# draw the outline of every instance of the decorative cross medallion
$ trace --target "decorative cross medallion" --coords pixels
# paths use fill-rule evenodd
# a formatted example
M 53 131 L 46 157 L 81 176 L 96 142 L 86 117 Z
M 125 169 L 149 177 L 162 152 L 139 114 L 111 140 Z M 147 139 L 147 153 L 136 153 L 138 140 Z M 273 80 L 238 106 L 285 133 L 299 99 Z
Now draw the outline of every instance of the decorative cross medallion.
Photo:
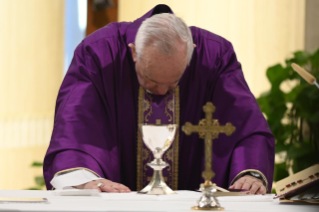
M 216 175 L 212 170 L 212 161 L 213 143 L 213 139 L 218 138 L 219 133 L 224 133 L 229 136 L 234 132 L 236 128 L 230 123 L 228 123 L 224 126 L 219 125 L 218 120 L 212 118 L 213 114 L 215 110 L 215 106 L 211 102 L 207 102 L 203 107 L 203 111 L 205 112 L 205 119 L 200 120 L 199 125 L 193 125 L 189 122 L 185 123 L 185 124 L 182 128 L 186 135 L 189 135 L 195 132 L 199 133 L 200 138 L 205 139 L 205 170 L 202 174 L 202 176 L 205 180 L 204 186 L 211 186 L 212 184 L 211 179 Z

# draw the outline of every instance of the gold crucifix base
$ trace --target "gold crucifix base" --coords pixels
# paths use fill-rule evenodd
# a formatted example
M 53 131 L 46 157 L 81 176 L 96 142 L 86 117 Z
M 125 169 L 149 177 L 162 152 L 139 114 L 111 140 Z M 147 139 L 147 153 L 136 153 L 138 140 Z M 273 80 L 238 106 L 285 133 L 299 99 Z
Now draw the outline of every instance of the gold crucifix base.
M 206 180 L 205 183 L 201 184 L 200 187 L 200 192 L 201 190 L 203 194 L 197 202 L 195 206 L 191 208 L 192 210 L 211 211 L 222 211 L 225 209 L 222 207 L 220 207 L 220 205 L 218 201 L 214 196 L 214 192 L 216 192 L 217 191 L 216 186 L 216 184 L 214 184 L 210 181 Z

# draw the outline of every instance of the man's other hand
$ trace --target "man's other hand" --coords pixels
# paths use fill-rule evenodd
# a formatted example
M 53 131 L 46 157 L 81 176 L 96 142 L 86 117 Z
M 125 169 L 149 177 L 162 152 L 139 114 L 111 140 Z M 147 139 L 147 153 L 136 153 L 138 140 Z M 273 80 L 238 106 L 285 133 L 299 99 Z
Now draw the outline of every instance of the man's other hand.
M 98 192 L 102 192 L 121 193 L 128 193 L 132 191 L 127 187 L 121 184 L 105 179 L 100 179 L 98 180 L 90 181 L 90 182 L 77 186 L 73 186 L 74 188 L 81 189 L 96 189 L 100 191 Z M 99 185 L 101 186 L 98 186 Z
M 237 189 L 248 190 L 253 194 L 265 194 L 266 192 L 266 188 L 261 180 L 251 176 L 247 175 L 245 175 L 236 181 L 233 185 L 228 188 L 231 189 Z

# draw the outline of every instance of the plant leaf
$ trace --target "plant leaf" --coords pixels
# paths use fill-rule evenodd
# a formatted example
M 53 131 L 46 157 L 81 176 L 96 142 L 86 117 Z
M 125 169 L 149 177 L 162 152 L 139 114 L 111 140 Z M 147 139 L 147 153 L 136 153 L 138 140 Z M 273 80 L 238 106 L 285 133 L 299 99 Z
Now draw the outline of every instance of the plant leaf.
M 286 168 L 286 163 L 284 162 L 285 163 L 275 164 L 274 177 L 274 181 L 276 182 L 280 180 L 289 176 L 289 174 Z
M 26 190 L 41 190 L 41 188 L 33 187 L 25 189 Z
M 33 167 L 43 167 L 43 163 L 41 162 L 34 162 L 30 165 Z
M 45 185 L 45 181 L 43 177 L 44 176 L 39 176 L 35 177 L 35 179 L 36 185 L 41 187 Z
M 279 64 L 276 65 L 271 67 L 267 69 L 266 74 L 269 80 L 272 85 L 272 89 L 279 88 L 281 82 L 285 80 L 289 76 L 289 72 L 285 69 Z

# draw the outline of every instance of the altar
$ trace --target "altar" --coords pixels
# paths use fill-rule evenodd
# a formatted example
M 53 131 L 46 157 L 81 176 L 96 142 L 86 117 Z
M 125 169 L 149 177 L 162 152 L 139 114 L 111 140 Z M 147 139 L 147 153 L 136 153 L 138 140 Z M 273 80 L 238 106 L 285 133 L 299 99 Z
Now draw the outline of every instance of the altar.
M 136 194 L 136 192 L 128 193 L 102 193 L 97 196 L 56 196 L 55 191 L 14 190 L 0 190 L 0 197 L 23 198 L 47 198 L 49 203 L 6 203 L 0 204 L 0 211 L 70 211 L 113 211 L 122 212 L 143 211 L 166 212 L 170 211 L 175 212 L 188 211 L 192 211 L 191 208 L 201 195 L 201 192 L 187 191 L 177 191 L 178 194 L 172 195 L 146 195 Z M 295 212 L 299 211 L 312 212 L 319 212 L 319 205 L 289 204 L 285 203 L 285 204 L 273 199 L 274 195 L 272 194 L 268 194 L 266 195 L 243 196 L 235 197 L 219 197 L 218 199 L 220 203 L 225 209 L 225 211 L 241 212 L 252 211 L 266 211 Z

